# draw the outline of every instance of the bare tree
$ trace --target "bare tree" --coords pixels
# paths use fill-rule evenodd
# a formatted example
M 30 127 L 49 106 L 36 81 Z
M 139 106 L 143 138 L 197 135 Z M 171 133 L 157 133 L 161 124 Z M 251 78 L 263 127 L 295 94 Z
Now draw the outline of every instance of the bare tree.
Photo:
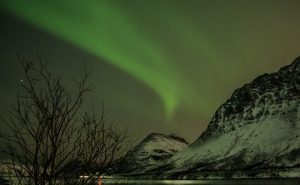
M 14 171 L 19 184 L 50 185 L 70 182 L 75 183 L 86 183 L 86 179 L 77 179 L 78 175 L 91 174 L 97 172 L 103 172 L 110 163 L 125 153 L 125 145 L 128 140 L 128 134 L 127 129 L 121 129 L 116 122 L 106 118 L 103 113 L 97 114 L 94 109 L 91 113 L 87 112 L 80 113 L 84 96 L 93 89 L 87 82 L 90 72 L 85 69 L 83 75 L 78 81 L 73 80 L 76 86 L 76 92 L 69 92 L 64 84 L 61 76 L 54 76 L 49 72 L 47 62 L 45 62 L 38 56 L 36 61 L 29 61 L 22 58 L 19 59 L 26 77 L 21 84 L 22 92 L 17 97 L 17 104 L 13 108 L 9 109 L 9 116 L 1 119 L 5 126 L 10 129 L 8 133 L 1 133 L 1 138 L 5 141 L 6 145 L 2 147 L 1 152 L 5 153 L 10 159 L 7 163 Z

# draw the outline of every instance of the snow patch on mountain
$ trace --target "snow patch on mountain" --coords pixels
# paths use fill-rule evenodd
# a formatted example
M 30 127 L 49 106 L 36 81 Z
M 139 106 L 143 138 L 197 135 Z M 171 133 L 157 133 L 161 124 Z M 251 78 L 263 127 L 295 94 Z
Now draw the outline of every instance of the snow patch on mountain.
M 243 169 L 249 167 L 253 167 L 257 164 L 261 165 L 265 165 L 269 167 L 284 166 L 286 167 L 298 165 L 300 164 L 300 157 L 295 158 L 294 160 L 282 161 L 283 164 L 274 163 L 277 156 L 288 155 L 293 151 L 300 148 L 300 117 L 298 117 L 298 122 L 286 119 L 280 120 L 276 118 L 261 121 L 227 133 L 221 136 L 215 136 L 211 137 L 204 142 L 198 141 L 188 148 L 175 156 L 171 159 L 175 162 L 175 168 L 181 170 L 193 168 L 233 170 L 231 169 Z

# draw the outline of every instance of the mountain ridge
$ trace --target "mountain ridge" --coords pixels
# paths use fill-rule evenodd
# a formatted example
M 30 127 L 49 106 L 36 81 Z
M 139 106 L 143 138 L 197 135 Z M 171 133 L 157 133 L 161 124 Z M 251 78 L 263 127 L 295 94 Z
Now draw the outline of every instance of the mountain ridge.
M 191 171 L 191 169 L 196 171 L 215 170 L 252 170 L 266 168 L 275 168 L 296 167 L 300 166 L 300 89 L 300 56 L 289 65 L 283 67 L 277 72 L 260 75 L 251 82 L 235 90 L 230 98 L 218 108 L 207 128 L 199 137 L 199 138 L 188 147 L 171 158 L 171 163 L 174 167 L 168 173 L 175 173 L 179 171 Z
M 300 57 L 297 57 L 291 64 L 283 67 L 279 69 L 279 71 L 272 73 L 266 73 L 257 77 L 251 82 L 246 84 L 241 87 L 236 89 L 228 100 L 219 107 L 213 117 L 206 130 L 202 133 L 198 139 L 204 139 L 209 136 L 209 134 L 213 133 L 214 127 L 216 126 L 215 123 L 220 123 L 219 119 L 224 118 L 224 114 L 230 114 L 234 113 L 239 112 L 239 110 L 244 108 L 243 102 L 247 103 L 247 99 L 253 99 L 255 95 L 255 92 L 245 92 L 245 90 L 251 89 L 258 89 L 258 91 L 263 91 L 263 93 L 268 93 L 266 92 L 272 88 L 283 88 L 279 85 L 290 85 L 296 88 L 298 90 L 291 91 L 299 95 L 300 85 L 300 71 L 299 67 L 300 63 Z M 238 115 L 250 121 L 251 121 L 251 114 L 245 115 Z M 237 105 L 231 110 L 227 110 L 233 107 L 232 105 L 230 108 L 230 104 L 235 104 L 237 101 Z M 286 98 L 291 98 L 287 94 L 286 94 Z M 223 113 L 224 109 L 229 112 Z M 282 83 L 278 83 L 279 80 Z M 295 83 L 292 81 L 295 80 Z M 281 97 L 281 98 L 285 98 L 285 97 Z M 280 90 L 276 89 L 274 90 Z M 295 94 L 292 95 L 295 96 Z

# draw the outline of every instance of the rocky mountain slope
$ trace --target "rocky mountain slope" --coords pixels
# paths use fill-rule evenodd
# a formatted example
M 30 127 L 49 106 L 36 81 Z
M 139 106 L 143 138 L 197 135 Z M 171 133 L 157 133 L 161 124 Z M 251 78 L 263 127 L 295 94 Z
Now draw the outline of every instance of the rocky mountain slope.
M 265 74 L 258 77 L 250 83 L 234 91 L 231 97 L 224 104 L 219 107 L 205 131 L 191 146 L 172 157 L 170 173 L 183 173 L 210 170 L 250 170 L 272 168 L 279 168 L 300 167 L 300 58 L 298 58 L 291 64 L 281 68 L 278 72 L 270 74 Z
M 173 155 L 187 147 L 188 143 L 186 140 L 174 134 L 168 135 L 161 134 L 157 133 L 151 133 L 143 140 L 136 146 L 134 148 L 129 154 L 119 161 L 117 163 L 117 173 L 140 173 L 149 170 L 158 165 L 164 163 L 168 159 L 170 159 Z

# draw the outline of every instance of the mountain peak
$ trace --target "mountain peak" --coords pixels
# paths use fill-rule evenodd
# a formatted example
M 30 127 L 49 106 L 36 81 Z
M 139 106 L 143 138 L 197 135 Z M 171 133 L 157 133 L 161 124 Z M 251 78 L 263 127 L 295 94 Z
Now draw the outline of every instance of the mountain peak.
M 300 56 L 289 65 L 282 67 L 278 72 L 260 75 L 251 82 L 235 90 L 230 98 L 218 108 L 207 128 L 194 143 L 182 151 L 173 156 L 171 160 L 173 165 L 173 169 L 183 173 L 200 174 L 199 171 L 212 170 L 243 170 L 247 171 L 260 169 L 281 170 L 300 166 L 300 63 Z
M 145 171 L 154 168 L 158 165 L 160 165 L 171 158 L 173 155 L 187 147 L 188 144 L 186 140 L 174 134 L 167 135 L 159 133 L 151 133 L 137 145 L 133 149 L 118 165 L 120 166 L 119 172 L 126 173 L 135 173 Z
M 205 139 L 212 135 L 217 135 L 235 129 L 237 123 L 243 122 L 244 125 L 253 123 L 258 121 L 258 119 L 264 119 L 279 114 L 284 114 L 295 109 L 299 108 L 295 105 L 290 105 L 286 106 L 286 102 L 294 99 L 298 99 L 300 94 L 300 57 L 297 57 L 292 64 L 283 67 L 277 72 L 268 74 L 266 73 L 257 77 L 250 83 L 246 84 L 240 88 L 236 89 L 228 100 L 218 108 L 213 118 L 205 132 L 200 137 L 201 139 Z

